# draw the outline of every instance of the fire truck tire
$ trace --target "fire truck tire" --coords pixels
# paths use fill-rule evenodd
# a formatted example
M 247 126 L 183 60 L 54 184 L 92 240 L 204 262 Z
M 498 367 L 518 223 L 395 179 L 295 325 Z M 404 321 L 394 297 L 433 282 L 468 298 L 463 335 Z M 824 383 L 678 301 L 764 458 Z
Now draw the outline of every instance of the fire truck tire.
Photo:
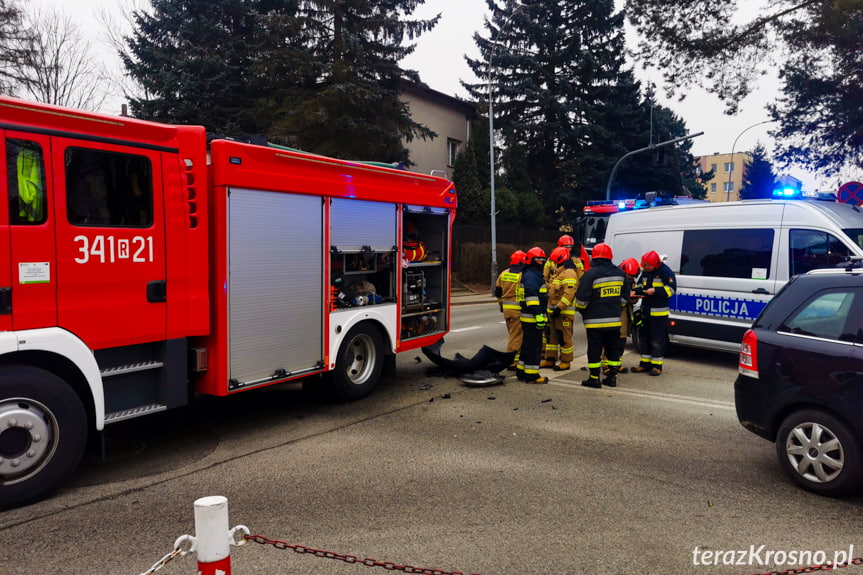
M 384 357 L 383 340 L 378 330 L 374 326 L 361 323 L 352 328 L 344 339 L 339 350 L 335 370 L 329 374 L 329 390 L 335 400 L 342 401 L 352 401 L 369 395 L 377 384 L 382 374 Z
M 87 438 L 87 418 L 83 405 L 74 390 L 56 375 L 36 367 L 11 365 L 0 367 L 0 509 L 16 506 L 42 497 L 55 487 L 76 468 L 83 454 Z

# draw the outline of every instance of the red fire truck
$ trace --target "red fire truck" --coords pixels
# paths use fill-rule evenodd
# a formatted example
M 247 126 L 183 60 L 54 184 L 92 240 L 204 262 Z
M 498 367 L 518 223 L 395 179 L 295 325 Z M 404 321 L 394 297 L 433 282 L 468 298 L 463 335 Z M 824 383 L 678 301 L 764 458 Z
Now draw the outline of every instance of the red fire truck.
M 278 148 L 220 139 L 208 143 L 204 127 L 168 125 L 0 98 L 5 201 L 0 203 L 0 251 L 7 253 L 7 264 L 0 267 L 0 506 L 12 506 L 43 496 L 76 468 L 89 435 L 112 423 L 182 406 L 196 393 L 224 396 L 304 377 L 303 384 L 321 385 L 337 399 L 352 400 L 369 394 L 396 353 L 436 343 L 448 330 L 450 319 L 450 244 L 457 199 L 452 183 L 441 178 Z

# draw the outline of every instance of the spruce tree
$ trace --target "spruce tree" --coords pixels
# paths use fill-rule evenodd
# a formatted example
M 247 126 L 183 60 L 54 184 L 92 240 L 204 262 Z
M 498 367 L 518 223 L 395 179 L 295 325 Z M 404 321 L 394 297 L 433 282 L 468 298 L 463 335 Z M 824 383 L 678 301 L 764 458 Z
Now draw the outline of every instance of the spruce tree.
M 461 224 L 480 225 L 488 225 L 489 217 L 489 204 L 485 202 L 488 196 L 485 192 L 485 188 L 478 178 L 475 149 L 476 145 L 475 140 L 470 140 L 462 152 L 457 156 L 453 171 L 453 180 L 458 196 L 457 222 Z
M 765 147 L 759 142 L 751 153 L 751 159 L 746 162 L 744 168 L 744 176 L 743 185 L 740 191 L 740 199 L 748 199 L 771 198 L 776 184 L 776 177 L 773 171 L 771 162 L 769 161 Z
M 0 0 L 0 93 L 9 95 L 14 94 L 16 86 L 20 83 L 22 66 L 36 48 L 33 31 L 25 27 L 24 16 L 20 8 L 14 0 Z
M 478 34 L 474 37 L 482 55 L 481 59 L 467 59 L 475 74 L 488 82 L 466 86 L 474 98 L 488 102 L 489 85 L 492 93 L 495 127 L 508 135 L 505 146 L 523 144 L 532 188 L 541 200 L 546 214 L 563 213 L 590 199 L 604 197 L 605 184 L 613 164 L 632 143 L 631 124 L 624 116 L 638 113 L 638 86 L 625 70 L 622 14 L 613 14 L 613 0 L 538 0 L 520 5 L 487 0 L 493 16 L 486 23 L 487 38 Z
M 298 147 L 311 152 L 351 159 L 371 159 L 388 162 L 408 162 L 408 153 L 402 142 L 437 136 L 430 129 L 412 120 L 408 106 L 398 97 L 405 81 L 420 83 L 416 71 L 400 69 L 398 62 L 414 50 L 415 45 L 410 42 L 435 25 L 440 16 L 425 20 L 407 18 L 424 0 L 305 0 L 300 2 L 299 14 L 309 41 L 307 48 L 313 61 L 321 63 L 320 72 L 313 83 L 300 93 L 284 92 L 293 97 L 286 99 L 275 96 L 278 102 L 275 107 L 279 119 L 274 129 Z
M 400 68 L 398 62 L 415 48 L 414 39 L 434 26 L 439 17 L 423 20 L 408 17 L 425 0 L 206 0 L 151 0 L 151 10 L 134 12 L 135 30 L 126 40 L 126 52 L 121 55 L 129 75 L 142 86 L 144 96 L 131 98 L 132 113 L 137 116 L 166 122 L 204 124 L 209 131 L 231 136 L 262 133 L 270 140 L 316 153 L 344 158 L 410 163 L 403 141 L 436 136 L 430 129 L 411 120 L 410 111 L 399 96 L 405 81 L 419 83 L 418 73 Z
M 262 96 L 253 67 L 258 58 L 259 25 L 263 0 L 151 0 L 150 10 L 134 12 L 135 29 L 126 39 L 126 49 L 121 55 L 127 74 L 141 86 L 144 96 L 130 98 L 131 112 L 137 117 L 166 122 L 204 125 L 209 131 L 231 136 L 262 132 L 267 128 L 267 120 L 256 114 L 256 104 Z

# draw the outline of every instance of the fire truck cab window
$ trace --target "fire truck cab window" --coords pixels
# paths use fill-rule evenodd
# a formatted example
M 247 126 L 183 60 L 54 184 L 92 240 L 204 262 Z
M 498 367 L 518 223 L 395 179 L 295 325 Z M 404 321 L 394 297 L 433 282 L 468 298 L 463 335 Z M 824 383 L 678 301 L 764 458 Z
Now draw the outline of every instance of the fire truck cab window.
M 10 223 L 14 225 L 35 225 L 45 222 L 46 216 L 46 199 L 44 159 L 42 150 L 40 145 L 34 142 L 9 138 L 6 142 L 6 153 L 8 184 L 8 192 Z
M 152 166 L 148 157 L 80 148 L 69 148 L 66 152 L 65 163 L 67 194 L 67 216 L 70 223 L 83 226 L 103 226 L 148 227 L 152 224 L 153 207 Z

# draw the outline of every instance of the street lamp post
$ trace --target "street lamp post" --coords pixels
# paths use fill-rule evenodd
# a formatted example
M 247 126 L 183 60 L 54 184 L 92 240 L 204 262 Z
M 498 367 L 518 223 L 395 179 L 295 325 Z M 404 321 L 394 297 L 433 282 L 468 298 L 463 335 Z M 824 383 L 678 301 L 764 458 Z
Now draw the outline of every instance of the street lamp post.
M 495 149 L 492 78 L 493 72 L 493 60 L 495 52 L 497 38 L 510 23 L 515 15 L 528 5 L 519 3 L 517 6 L 497 31 L 492 41 L 491 52 L 489 56 L 487 80 L 488 94 L 489 137 L 490 173 L 490 213 L 491 235 L 491 288 L 493 292 L 497 280 L 498 270 L 496 248 L 496 212 L 495 189 Z
M 731 161 L 730 159 L 731 167 L 728 173 L 728 180 L 726 184 L 726 202 L 730 202 L 731 185 L 734 163 L 734 155 L 737 141 L 747 131 L 755 127 L 766 123 L 770 123 L 776 121 L 771 119 L 755 123 L 747 127 L 738 134 L 733 143 L 731 151 Z M 742 177 L 742 169 L 741 171 L 741 179 Z M 742 179 L 741 184 L 742 186 Z

